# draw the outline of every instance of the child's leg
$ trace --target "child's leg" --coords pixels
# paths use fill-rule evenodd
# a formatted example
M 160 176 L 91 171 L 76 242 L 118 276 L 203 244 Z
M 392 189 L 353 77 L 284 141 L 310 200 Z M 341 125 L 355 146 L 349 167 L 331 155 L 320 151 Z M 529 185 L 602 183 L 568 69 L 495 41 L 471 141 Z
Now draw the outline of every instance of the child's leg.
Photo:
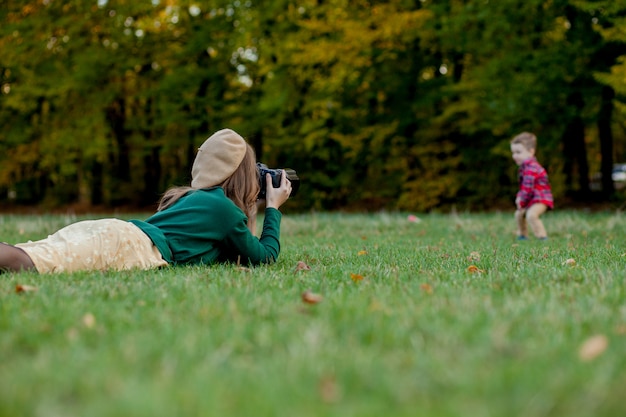
M 0 243 L 0 273 L 5 272 L 17 272 L 22 271 L 35 270 L 35 267 L 30 257 L 21 249 L 14 246 L 3 243 Z
M 526 215 L 526 210 L 524 209 L 517 209 L 515 212 L 515 218 L 517 226 L 517 236 L 520 237 L 526 237 L 527 235 L 527 227 L 526 218 L 525 213 Z
M 526 210 L 526 217 L 527 221 L 531 228 L 534 234 L 538 238 L 547 238 L 547 233 L 542 222 L 539 217 L 547 211 L 547 205 L 540 203 L 534 204 Z

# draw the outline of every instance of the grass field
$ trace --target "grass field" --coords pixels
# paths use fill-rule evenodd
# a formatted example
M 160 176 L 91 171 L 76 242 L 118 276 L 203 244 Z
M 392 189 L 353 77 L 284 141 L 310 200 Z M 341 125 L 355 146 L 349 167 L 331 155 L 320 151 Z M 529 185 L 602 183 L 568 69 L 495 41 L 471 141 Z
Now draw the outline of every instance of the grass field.
M 626 216 L 616 212 L 594 213 L 556 211 L 543 216 L 550 240 L 515 241 L 512 213 L 423 215 L 415 222 L 407 221 L 407 213 L 287 215 L 282 219 L 282 253 L 277 264 L 249 269 L 230 265 L 178 268 L 144 272 L 63 274 L 59 275 L 0 274 L 0 416 L 80 416 L 281 416 L 413 416 L 626 416 Z M 64 216 L 35 217 L 0 215 L 0 240 L 11 243 L 42 237 L 77 218 Z M 302 295 L 308 289 L 319 303 L 303 303 Z M 17 285 L 33 286 L 35 290 L 16 293 Z M 299 261 L 311 269 L 298 269 Z

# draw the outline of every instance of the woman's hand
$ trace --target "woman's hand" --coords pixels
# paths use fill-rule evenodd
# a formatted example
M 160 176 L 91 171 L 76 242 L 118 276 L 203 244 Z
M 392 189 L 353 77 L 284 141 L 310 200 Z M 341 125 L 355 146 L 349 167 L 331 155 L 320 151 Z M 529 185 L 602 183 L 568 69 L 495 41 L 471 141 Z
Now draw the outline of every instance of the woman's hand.
M 273 187 L 272 182 L 271 176 L 268 172 L 266 175 L 266 208 L 273 208 L 278 209 L 289 197 L 291 193 L 292 189 L 291 182 L 287 178 L 286 174 L 284 170 L 282 170 L 281 180 L 280 187 L 276 188 Z

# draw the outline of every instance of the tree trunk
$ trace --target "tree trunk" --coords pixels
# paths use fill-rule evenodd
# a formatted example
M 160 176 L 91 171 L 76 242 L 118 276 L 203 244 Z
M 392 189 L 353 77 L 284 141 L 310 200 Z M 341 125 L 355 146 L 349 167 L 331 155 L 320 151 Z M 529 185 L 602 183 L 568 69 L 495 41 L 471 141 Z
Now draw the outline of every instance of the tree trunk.
M 613 138 L 611 124 L 613 109 L 613 100 L 615 93 L 613 89 L 607 85 L 602 88 L 601 103 L 597 123 L 600 143 L 601 155 L 602 192 L 604 198 L 610 198 L 614 192 L 614 184 L 612 179 L 613 159 Z
M 581 92 L 574 92 L 568 99 L 568 104 L 577 109 L 577 114 L 571 119 L 566 128 L 562 138 L 564 162 L 564 168 L 566 191 L 569 195 L 577 195 L 581 198 L 586 199 L 589 195 L 589 171 L 585 139 L 585 125 L 580 112 L 584 106 L 583 98 Z M 578 187 L 574 187 L 575 179 L 578 183 Z
M 108 194 L 111 200 L 106 202 L 113 205 L 128 202 L 128 195 L 124 195 L 124 185 L 130 183 L 130 151 L 127 139 L 125 98 L 117 98 L 106 110 L 106 117 L 112 131 L 114 140 L 117 145 L 117 153 L 113 149 L 110 153 L 112 172 L 108 173 L 110 180 Z

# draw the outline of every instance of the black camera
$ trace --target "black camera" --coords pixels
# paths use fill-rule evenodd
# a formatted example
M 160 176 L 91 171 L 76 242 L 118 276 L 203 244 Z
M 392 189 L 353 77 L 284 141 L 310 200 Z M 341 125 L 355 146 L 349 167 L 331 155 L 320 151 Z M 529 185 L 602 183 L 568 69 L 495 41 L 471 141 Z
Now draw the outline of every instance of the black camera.
M 258 198 L 263 200 L 266 196 L 266 174 L 269 173 L 271 177 L 273 188 L 280 188 L 282 169 L 270 169 L 265 164 L 257 162 L 257 167 L 259 175 L 259 180 L 260 190 Z M 299 188 L 300 182 L 295 170 L 288 168 L 284 168 L 287 178 L 291 182 L 292 190 L 289 197 L 294 196 Z

